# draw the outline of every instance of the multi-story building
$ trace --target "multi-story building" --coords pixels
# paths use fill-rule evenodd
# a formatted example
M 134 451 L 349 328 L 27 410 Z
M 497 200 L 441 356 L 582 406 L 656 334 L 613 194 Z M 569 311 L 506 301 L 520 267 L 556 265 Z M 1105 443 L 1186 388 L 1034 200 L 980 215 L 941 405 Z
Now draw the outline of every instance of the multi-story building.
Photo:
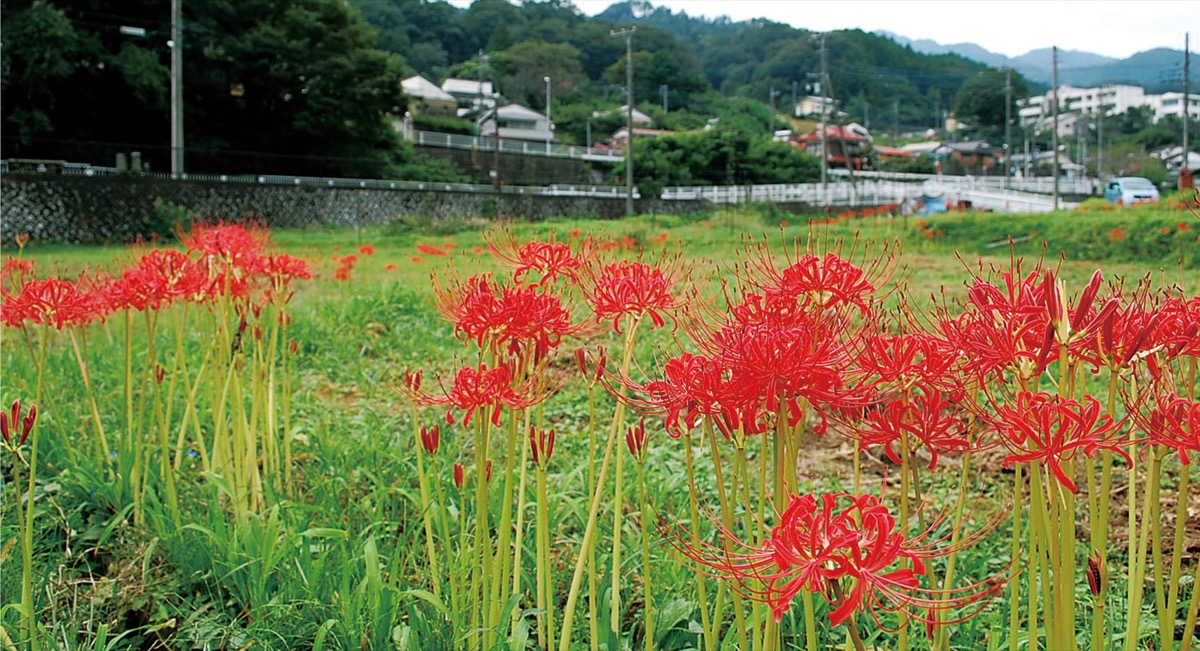
M 1182 115 L 1182 93 L 1146 94 L 1142 87 L 1125 85 L 1110 85 L 1102 87 L 1084 88 L 1065 86 L 1058 87 L 1058 104 L 1060 119 L 1058 127 L 1060 136 L 1070 136 L 1076 132 L 1076 119 L 1100 115 L 1119 115 L 1131 109 L 1145 106 L 1153 109 L 1153 118 L 1156 122 L 1169 115 Z M 1018 119 L 1021 125 L 1039 130 L 1049 128 L 1053 118 L 1054 92 L 1050 91 L 1045 94 L 1019 101 Z M 1193 118 L 1200 118 L 1200 96 L 1190 94 L 1188 112 Z

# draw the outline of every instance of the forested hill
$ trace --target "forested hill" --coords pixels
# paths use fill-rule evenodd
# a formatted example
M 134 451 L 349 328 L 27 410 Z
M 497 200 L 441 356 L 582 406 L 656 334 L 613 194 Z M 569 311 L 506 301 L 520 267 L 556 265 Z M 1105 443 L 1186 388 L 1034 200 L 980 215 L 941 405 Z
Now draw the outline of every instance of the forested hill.
M 657 102 L 665 85 L 672 105 L 688 105 L 709 91 L 767 102 L 772 87 L 777 91 L 779 107 L 789 103 L 794 89 L 802 97 L 820 70 L 820 34 L 764 20 L 734 22 L 693 17 L 639 0 L 615 4 L 596 17 L 587 17 L 567 1 L 554 0 L 516 5 L 504 0 L 477 0 L 466 9 L 424 0 L 351 0 L 380 32 L 379 47 L 402 55 L 412 69 L 436 81 L 449 75 L 476 75 L 475 58 L 481 49 L 491 55 L 500 89 L 509 99 L 540 109 L 544 103 L 544 76 L 553 78 L 555 102 L 614 99 L 612 87 L 622 81 L 624 41 L 609 34 L 612 29 L 632 24 L 639 28 L 633 39 L 637 99 Z M 832 93 L 853 120 L 872 119 L 885 124 L 933 125 L 942 110 L 949 110 L 962 84 L 988 67 L 956 55 L 924 55 L 882 36 L 855 30 L 830 32 L 825 37 Z

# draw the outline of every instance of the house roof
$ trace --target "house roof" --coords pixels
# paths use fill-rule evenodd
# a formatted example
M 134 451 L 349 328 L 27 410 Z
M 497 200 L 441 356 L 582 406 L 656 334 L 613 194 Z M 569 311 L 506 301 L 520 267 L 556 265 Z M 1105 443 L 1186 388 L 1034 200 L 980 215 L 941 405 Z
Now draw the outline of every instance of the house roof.
M 896 157 L 911 158 L 915 155 L 913 152 L 900 148 L 876 145 L 873 150 L 885 157 Z
M 909 143 L 902 146 L 901 149 L 916 155 L 930 154 L 942 146 L 941 141 L 927 141 L 923 142 Z
M 516 104 L 509 104 L 500 107 L 494 110 L 489 110 L 479 116 L 478 121 L 485 122 L 492 118 L 493 113 L 497 114 L 501 119 L 543 120 L 545 120 L 546 116 L 526 107 Z
M 962 142 L 950 142 L 944 143 L 937 149 L 943 149 L 969 155 L 990 155 L 995 153 L 996 149 L 991 145 L 985 141 L 964 141 Z
M 635 127 L 633 131 L 635 136 L 640 136 L 657 137 L 669 132 L 663 130 L 646 128 Z M 612 134 L 611 139 L 616 140 L 626 138 L 628 133 L 626 127 L 622 127 Z
M 854 130 L 848 127 L 841 127 L 833 125 L 828 125 L 824 127 L 825 139 L 833 139 L 858 142 L 867 141 L 868 139 Z M 818 127 L 815 131 L 798 136 L 797 140 L 804 143 L 815 142 L 821 140 L 821 127 Z
M 632 121 L 636 124 L 640 123 L 645 124 L 649 124 L 653 122 L 652 118 L 638 109 L 634 108 L 633 112 Z M 593 117 L 600 117 L 616 113 L 623 115 L 628 111 L 628 104 L 623 106 L 605 111 L 597 111 L 593 112 Z
M 493 84 L 489 81 L 482 82 L 482 93 L 480 81 L 475 80 L 451 78 L 444 80 L 440 89 L 453 95 L 474 96 L 482 95 L 486 97 L 493 95 Z
M 452 102 L 456 101 L 454 97 L 441 89 L 423 76 L 419 75 L 402 80 L 402 88 L 404 93 L 412 97 L 429 100 L 439 100 Z

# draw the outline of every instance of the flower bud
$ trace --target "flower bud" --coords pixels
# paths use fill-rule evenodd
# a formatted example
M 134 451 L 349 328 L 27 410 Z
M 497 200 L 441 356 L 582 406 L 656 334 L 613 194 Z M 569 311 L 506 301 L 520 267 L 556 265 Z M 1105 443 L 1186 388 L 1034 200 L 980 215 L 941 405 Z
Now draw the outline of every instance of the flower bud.
M 641 418 L 638 424 L 629 427 L 626 436 L 627 446 L 639 464 L 644 461 L 647 441 L 645 425 L 645 419 Z
M 491 459 L 488 459 L 486 463 L 485 480 L 489 485 L 493 476 L 493 463 Z
M 298 353 L 299 345 L 297 339 L 290 339 L 288 343 L 288 349 L 290 354 L 294 355 Z
M 453 481 L 456 488 L 462 489 L 465 481 L 465 469 L 461 463 L 455 462 L 453 465 Z
M 425 426 L 421 426 L 420 431 L 420 437 L 422 446 L 425 451 L 430 454 L 436 454 L 440 446 L 440 427 L 435 425 L 429 429 Z
M 23 445 L 27 440 L 37 419 L 37 405 L 31 405 L 28 413 L 25 417 L 22 424 L 22 431 L 19 443 Z
M 1093 596 L 1098 596 L 1106 586 L 1108 577 L 1108 571 L 1107 566 L 1099 550 L 1094 549 L 1088 558 L 1087 565 L 1086 576 L 1090 590 Z
M 556 433 L 554 429 L 547 430 L 535 428 L 531 426 L 529 435 L 531 447 L 531 454 L 534 462 L 542 465 L 549 460 L 553 452 Z

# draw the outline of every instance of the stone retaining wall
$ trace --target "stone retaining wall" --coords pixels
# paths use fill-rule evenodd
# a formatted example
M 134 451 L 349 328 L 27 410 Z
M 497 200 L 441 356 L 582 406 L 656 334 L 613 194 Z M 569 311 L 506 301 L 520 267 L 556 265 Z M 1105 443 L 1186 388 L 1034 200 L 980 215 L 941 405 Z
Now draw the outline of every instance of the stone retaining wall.
M 308 187 L 170 180 L 130 176 L 93 177 L 11 173 L 0 176 L 0 235 L 6 243 L 16 233 L 27 233 L 36 240 L 75 242 L 127 242 L 164 228 L 174 216 L 212 220 L 259 219 L 269 227 L 286 228 L 338 225 L 342 226 L 384 224 L 400 216 L 448 217 L 494 217 L 498 212 L 519 219 L 539 220 L 559 216 L 620 217 L 625 214 L 625 199 L 503 195 L 497 212 L 497 195 L 456 192 Z M 665 214 L 693 212 L 708 206 L 706 202 L 646 200 L 637 202 L 637 211 Z

